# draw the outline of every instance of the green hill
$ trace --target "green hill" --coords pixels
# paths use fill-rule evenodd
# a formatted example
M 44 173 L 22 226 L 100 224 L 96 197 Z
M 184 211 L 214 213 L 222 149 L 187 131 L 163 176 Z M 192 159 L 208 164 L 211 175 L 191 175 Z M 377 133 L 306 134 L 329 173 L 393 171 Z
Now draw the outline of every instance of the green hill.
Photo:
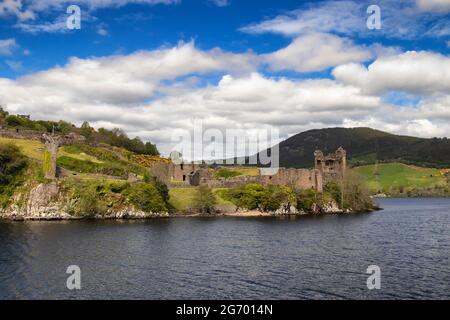
M 340 146 L 347 150 L 348 157 L 350 166 L 357 166 L 373 164 L 377 161 L 382 162 L 398 162 L 425 167 L 450 168 L 450 140 L 446 138 L 433 138 L 429 139 L 406 136 L 396 135 L 377 130 L 361 127 L 363 128 L 332 128 L 311 130 L 293 136 L 279 144 L 280 158 L 280 167 L 311 167 L 314 162 L 313 152 L 318 149 L 326 153 L 334 152 Z
M 449 188 L 448 178 L 443 170 L 413 166 L 400 163 L 388 163 L 376 165 L 367 165 L 351 169 L 363 176 L 369 189 L 374 193 L 383 193 L 391 195 L 399 195 L 412 196 L 425 195 L 433 196 L 440 195 L 444 196 L 449 194 Z

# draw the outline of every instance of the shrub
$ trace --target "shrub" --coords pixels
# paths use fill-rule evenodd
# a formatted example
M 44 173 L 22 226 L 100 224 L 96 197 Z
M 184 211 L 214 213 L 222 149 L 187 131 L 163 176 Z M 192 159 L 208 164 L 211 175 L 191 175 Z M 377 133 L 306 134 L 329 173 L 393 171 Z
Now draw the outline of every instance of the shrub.
M 325 191 L 330 194 L 333 199 L 338 203 L 341 208 L 343 202 L 343 209 L 350 209 L 357 212 L 370 211 L 376 208 L 370 196 L 370 193 L 362 177 L 354 172 L 348 172 L 343 180 L 328 183 L 325 187 Z M 401 193 L 405 192 L 407 190 L 401 190 Z
M 270 212 L 278 210 L 281 206 L 283 202 L 283 198 L 282 193 L 274 192 L 270 192 L 267 189 L 261 197 L 261 200 L 259 206 L 263 211 Z
M 342 201 L 342 197 L 341 186 L 335 181 L 329 181 L 324 187 L 324 192 L 326 192 L 330 195 L 333 200 L 335 200 L 338 205 L 341 206 Z
M 125 193 L 130 203 L 131 203 L 139 209 L 145 212 L 152 212 L 154 213 L 167 212 L 167 208 L 166 203 L 156 187 L 147 183 L 143 182 L 131 186 Z
M 156 177 L 151 175 L 147 172 L 144 175 L 144 182 L 153 184 L 156 188 L 166 204 L 168 204 L 170 199 L 169 190 L 169 189 L 166 184 Z
M 11 144 L 0 144 L 0 206 L 4 207 L 7 205 L 16 188 L 23 183 L 23 172 L 27 165 L 27 161 L 25 157 L 15 145 Z
M 87 186 L 80 186 L 76 191 L 74 196 L 76 199 L 75 205 L 73 207 L 73 214 L 80 217 L 93 217 L 96 215 L 104 215 L 107 211 L 107 206 L 105 201 L 100 198 L 99 194 L 98 185 L 91 185 Z
M 290 187 L 284 186 L 279 186 L 272 185 L 265 187 L 264 193 L 261 198 L 260 207 L 263 211 L 270 212 L 275 211 L 279 209 L 284 206 L 290 207 L 291 205 L 295 205 L 296 201 L 296 197 L 294 191 Z
M 311 211 L 313 204 L 318 202 L 318 194 L 315 190 L 311 189 L 307 189 L 303 190 L 296 190 L 297 209 L 302 211 L 307 212 Z
M 257 209 L 261 201 L 261 197 L 263 196 L 264 192 L 264 188 L 262 185 L 254 184 L 250 184 L 244 186 L 221 191 L 221 194 L 224 199 L 229 201 L 233 203 L 237 208 L 241 208 L 250 210 Z
M 214 212 L 214 207 L 217 203 L 217 201 L 216 197 L 213 192 L 212 189 L 205 186 L 201 186 L 196 189 L 196 190 L 193 201 L 193 205 L 194 209 L 198 210 L 202 213 L 208 213 L 210 214 Z

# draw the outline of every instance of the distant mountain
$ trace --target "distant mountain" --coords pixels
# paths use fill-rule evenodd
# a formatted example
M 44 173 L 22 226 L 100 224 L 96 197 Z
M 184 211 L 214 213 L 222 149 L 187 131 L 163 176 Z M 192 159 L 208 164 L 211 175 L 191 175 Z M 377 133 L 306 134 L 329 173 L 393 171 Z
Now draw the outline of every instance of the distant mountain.
M 444 138 L 433 138 L 429 139 L 406 136 L 396 135 L 369 128 L 361 127 L 359 128 L 333 128 L 310 130 L 293 136 L 279 144 L 281 167 L 312 167 L 314 162 L 313 152 L 318 149 L 322 150 L 325 154 L 333 152 L 340 146 L 347 150 L 349 164 L 353 166 L 371 164 L 377 162 L 401 162 L 425 167 L 450 168 L 450 139 Z

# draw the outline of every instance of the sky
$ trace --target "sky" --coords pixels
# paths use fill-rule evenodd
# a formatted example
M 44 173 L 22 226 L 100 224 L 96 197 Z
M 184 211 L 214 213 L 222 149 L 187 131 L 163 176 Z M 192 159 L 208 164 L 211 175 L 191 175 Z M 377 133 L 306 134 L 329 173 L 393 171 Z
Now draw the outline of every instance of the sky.
M 228 0 L 0 0 L 0 104 L 11 113 L 31 114 L 33 119 L 66 120 L 78 124 L 87 121 L 94 127 L 121 128 L 131 136 L 155 143 L 164 155 L 174 149 L 173 137 L 190 132 L 200 122 L 204 128 L 245 130 L 249 135 L 261 129 L 276 129 L 281 140 L 305 130 L 332 127 L 353 127 L 366 126 L 394 133 L 425 137 L 450 137 L 450 0 L 350 1 Z M 66 9 L 71 5 L 78 5 L 81 15 L 80 29 L 69 29 L 66 24 L 73 12 Z M 368 10 L 372 4 L 379 8 L 380 25 L 373 28 L 378 11 Z

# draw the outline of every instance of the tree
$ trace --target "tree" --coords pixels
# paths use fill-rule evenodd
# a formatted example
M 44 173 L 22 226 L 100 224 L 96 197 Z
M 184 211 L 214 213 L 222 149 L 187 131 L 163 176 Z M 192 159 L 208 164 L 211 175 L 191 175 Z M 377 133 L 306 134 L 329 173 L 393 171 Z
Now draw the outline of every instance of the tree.
M 5 123 L 5 119 L 8 115 L 8 112 L 5 111 L 1 105 L 0 106 L 0 126 L 4 125 Z
M 351 209 L 356 212 L 360 212 L 364 211 L 371 210 L 375 207 L 373 201 L 370 197 L 370 193 L 366 185 L 364 180 L 361 176 L 356 173 L 348 171 L 340 186 L 341 190 L 341 195 L 342 199 L 340 199 L 342 204 L 345 209 Z
M 159 155 L 159 151 L 157 149 L 156 145 L 149 142 L 146 142 L 145 144 L 144 153 L 150 155 L 155 155 L 155 156 Z
M 216 197 L 213 192 L 212 189 L 206 186 L 201 186 L 196 189 L 196 190 L 193 203 L 193 207 L 198 210 L 203 214 L 205 213 L 212 214 L 214 211 L 214 207 L 217 203 L 217 201 Z
M 86 121 L 84 121 L 80 128 L 80 134 L 85 137 L 85 138 L 89 140 L 92 136 L 93 132 L 93 128 L 91 128 L 90 124 Z
M 9 115 L 9 113 L 3 109 L 3 108 L 0 104 L 0 119 L 5 118 Z
M 68 122 L 60 120 L 57 125 L 57 131 L 63 134 L 67 134 L 71 132 L 72 130 L 72 124 Z

